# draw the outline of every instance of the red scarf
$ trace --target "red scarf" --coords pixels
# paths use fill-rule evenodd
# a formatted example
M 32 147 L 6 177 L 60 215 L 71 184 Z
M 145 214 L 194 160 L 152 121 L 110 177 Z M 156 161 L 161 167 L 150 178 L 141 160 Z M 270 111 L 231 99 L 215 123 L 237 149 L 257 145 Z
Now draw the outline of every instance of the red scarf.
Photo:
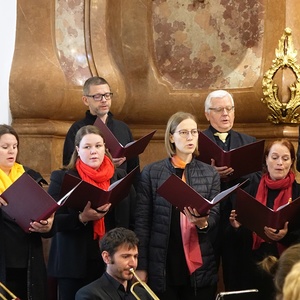
M 87 182 L 104 190 L 108 190 L 110 184 L 110 180 L 113 176 L 114 172 L 114 166 L 111 160 L 105 155 L 103 161 L 99 168 L 96 170 L 87 165 L 80 160 L 82 159 L 77 159 L 76 164 L 76 168 L 82 180 Z M 100 219 L 93 222 L 93 226 L 94 230 L 94 239 L 101 239 L 105 232 L 105 228 L 104 217 Z
M 203 263 L 202 258 L 201 250 L 200 248 L 198 234 L 195 225 L 189 222 L 188 218 L 186 217 L 184 213 L 180 213 L 180 222 L 182 238 L 184 251 L 185 256 L 187 265 L 190 273 L 191 274 L 197 269 L 201 267 Z M 174 166 L 185 170 L 186 163 L 179 158 L 179 157 L 175 155 L 171 159 Z M 185 182 L 187 182 L 183 171 L 182 180 Z
M 285 204 L 290 202 L 292 198 L 292 186 L 295 179 L 295 174 L 290 170 L 288 174 L 284 179 L 276 180 L 272 180 L 268 174 L 264 174 L 261 179 L 257 192 L 256 197 L 257 200 L 266 206 L 267 205 L 267 201 L 268 189 L 277 190 L 281 190 L 276 198 L 275 197 L 273 210 L 275 211 L 281 206 Z M 253 234 L 253 248 L 254 250 L 259 248 L 261 243 L 265 241 L 254 233 Z M 281 253 L 283 249 L 281 249 L 281 244 L 277 243 L 279 252 Z

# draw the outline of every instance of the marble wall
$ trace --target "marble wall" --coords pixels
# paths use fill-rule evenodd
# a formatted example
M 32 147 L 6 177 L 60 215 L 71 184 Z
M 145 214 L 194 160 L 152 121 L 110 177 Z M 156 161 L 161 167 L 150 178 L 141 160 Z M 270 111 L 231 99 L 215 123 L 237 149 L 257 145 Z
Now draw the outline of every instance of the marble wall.
M 293 32 L 295 48 L 300 49 L 299 21 L 300 3 L 295 0 L 274 1 L 270 0 L 167 0 L 38 0 L 17 0 L 17 21 L 16 44 L 10 79 L 10 104 L 14 126 L 21 136 L 21 162 L 41 171 L 48 179 L 51 170 L 61 167 L 62 148 L 64 137 L 71 123 L 83 117 L 86 108 L 81 101 L 82 83 L 93 74 L 103 76 L 110 82 L 114 95 L 112 110 L 116 118 L 124 120 L 131 128 L 136 139 L 154 129 L 158 129 L 150 145 L 141 156 L 141 166 L 165 156 L 163 141 L 164 127 L 169 116 L 179 110 L 188 111 L 198 116 L 200 129 L 207 127 L 203 106 L 206 95 L 214 89 L 227 89 L 234 95 L 236 108 L 235 129 L 264 139 L 285 136 L 297 141 L 298 129 L 296 124 L 273 125 L 266 120 L 269 111 L 262 101 L 262 79 L 265 72 L 270 68 L 278 42 L 286 27 L 290 27 Z M 286 78 L 282 75 L 278 80 L 280 87 L 284 86 Z M 282 87 L 279 93 L 285 93 Z

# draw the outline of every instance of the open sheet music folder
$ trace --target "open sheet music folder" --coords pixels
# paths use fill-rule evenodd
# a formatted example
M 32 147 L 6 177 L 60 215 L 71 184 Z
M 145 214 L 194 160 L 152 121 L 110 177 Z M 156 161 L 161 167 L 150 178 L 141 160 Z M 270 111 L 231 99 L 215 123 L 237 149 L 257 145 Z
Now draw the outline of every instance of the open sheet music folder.
M 155 130 L 135 141 L 130 142 L 126 145 L 121 145 L 117 139 L 107 126 L 104 124 L 100 118 L 97 118 L 94 124 L 97 128 L 98 127 L 103 134 L 105 139 L 105 144 L 113 158 L 125 157 L 128 159 L 135 157 L 144 152 L 145 149 L 149 143 L 156 131 L 157 130 Z
M 294 227 L 300 225 L 300 220 L 299 216 L 300 212 L 300 197 L 299 197 L 290 203 L 280 207 L 275 211 L 269 208 L 257 200 L 252 196 L 243 190 L 238 188 L 236 195 L 236 211 L 237 215 L 236 220 L 255 233 L 266 241 L 271 241 L 264 233 L 264 226 L 270 227 L 276 229 L 283 229 L 285 222 L 289 221 L 289 229 Z
M 61 194 L 64 195 L 68 193 L 69 194 L 65 201 L 64 205 L 77 210 L 82 211 L 89 200 L 91 203 L 91 207 L 95 209 L 103 205 L 108 203 L 112 203 L 112 205 L 115 205 L 126 197 L 129 193 L 135 176 L 139 168 L 137 167 L 134 169 L 124 177 L 115 182 L 110 185 L 108 190 L 103 190 L 91 184 L 84 181 L 77 177 L 73 176 L 69 174 L 65 174 L 62 186 Z
M 237 184 L 230 188 L 223 191 L 217 195 L 210 201 L 205 198 L 174 174 L 172 174 L 156 191 L 169 202 L 176 207 L 182 212 L 184 208 L 189 206 L 196 209 L 200 215 L 207 215 L 210 209 L 215 205 L 228 196 L 242 184 Z
M 234 170 L 233 174 L 224 179 L 222 177 L 222 181 L 229 181 L 234 179 L 239 178 L 248 174 L 262 170 L 264 147 L 264 140 L 262 140 L 242 146 L 238 148 L 233 149 L 229 151 L 225 151 L 221 148 L 213 141 L 203 133 L 201 131 L 199 134 L 198 143 L 199 155 L 197 159 L 211 165 L 211 159 L 214 159 L 216 166 L 225 166 L 233 168 Z
M 25 232 L 29 232 L 30 222 L 35 221 L 45 220 L 46 219 L 59 208 L 59 204 L 31 177 L 27 173 L 23 173 L 19 178 L 0 195 L 8 204 L 7 206 L 2 206 L 1 209 L 15 221 Z
M 57 209 L 63 205 L 82 211 L 88 201 L 92 202 L 92 208 L 96 208 L 109 202 L 115 205 L 126 197 L 129 192 L 135 175 L 139 168 L 137 167 L 124 177 L 110 185 L 109 190 L 105 191 L 84 181 L 77 177 L 67 174 L 65 176 L 65 182 L 62 187 L 63 197 L 57 202 L 31 177 L 26 173 L 22 174 L 19 178 L 0 195 L 9 205 L 3 206 L 0 208 L 21 227 L 25 232 L 29 232 L 30 222 L 44 220 L 53 214 Z

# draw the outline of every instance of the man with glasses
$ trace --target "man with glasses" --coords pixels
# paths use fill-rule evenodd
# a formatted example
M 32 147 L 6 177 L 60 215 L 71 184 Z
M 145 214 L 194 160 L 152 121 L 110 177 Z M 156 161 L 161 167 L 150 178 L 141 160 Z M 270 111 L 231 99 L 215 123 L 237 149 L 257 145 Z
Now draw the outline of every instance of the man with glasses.
M 110 111 L 113 95 L 109 84 L 104 78 L 96 76 L 88 79 L 84 82 L 82 100 L 85 105 L 90 108 L 86 112 L 85 118 L 76 122 L 72 125 L 67 133 L 64 144 L 63 155 L 63 164 L 67 165 L 69 162 L 75 146 L 74 143 L 75 135 L 80 128 L 86 125 L 93 125 L 98 116 L 107 126 L 112 132 L 121 144 L 125 145 L 134 140 L 131 132 L 128 126 L 124 122 L 114 119 L 113 115 Z M 139 158 L 137 157 L 128 160 L 124 157 L 120 158 L 114 158 L 113 161 L 116 166 L 126 170 L 128 173 L 139 165 Z
M 234 100 L 231 94 L 223 90 L 217 90 L 210 93 L 205 100 L 205 115 L 210 124 L 209 128 L 202 132 L 213 141 L 221 148 L 226 151 L 252 143 L 256 141 L 254 137 L 232 130 L 234 124 L 235 112 Z M 230 232 L 231 226 L 230 228 L 229 218 L 231 210 L 233 209 L 234 195 L 225 200 L 220 203 L 220 228 L 219 232 L 220 254 L 222 259 L 223 279 L 226 290 L 237 290 L 239 279 L 236 271 L 238 267 L 238 263 L 236 257 L 237 250 L 234 244 L 233 236 Z M 225 180 L 221 182 L 221 189 L 222 191 L 236 184 L 245 180 L 247 178 L 241 178 L 230 181 L 226 180 L 235 171 L 229 166 L 216 166 L 213 158 L 211 161 L 211 165 L 215 167 L 221 178 Z

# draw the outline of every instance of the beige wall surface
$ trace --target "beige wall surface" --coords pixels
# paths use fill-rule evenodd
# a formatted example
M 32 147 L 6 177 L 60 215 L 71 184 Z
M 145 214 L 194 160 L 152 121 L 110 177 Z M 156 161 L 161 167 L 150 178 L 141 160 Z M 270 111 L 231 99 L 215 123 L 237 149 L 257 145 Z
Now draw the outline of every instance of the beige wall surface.
M 270 67 L 275 56 L 275 50 L 286 26 L 291 28 L 296 49 L 300 49 L 299 20 L 300 3 L 295 0 L 274 1 L 270 0 L 237 1 L 233 0 L 223 1 L 192 1 L 82 0 L 71 1 L 55 0 L 19 0 L 17 4 L 17 26 L 15 50 L 10 79 L 10 104 L 14 126 L 21 137 L 21 162 L 38 170 L 47 178 L 52 170 L 61 167 L 62 147 L 65 135 L 71 123 L 83 117 L 86 109 L 81 100 L 82 83 L 91 75 L 103 76 L 108 80 L 114 93 L 112 111 L 117 118 L 126 122 L 131 128 L 135 138 L 139 138 L 153 129 L 159 129 L 145 152 L 141 156 L 141 166 L 165 156 L 163 141 L 164 129 L 169 116 L 179 110 L 190 112 L 198 116 L 200 130 L 207 127 L 203 105 L 206 95 L 214 89 L 226 89 L 234 95 L 236 110 L 236 117 L 234 129 L 266 140 L 285 136 L 296 142 L 298 135 L 297 124 L 273 124 L 266 120 L 270 110 L 262 102 L 262 80 L 265 73 Z M 280 73 L 277 77 L 283 99 L 286 77 Z

